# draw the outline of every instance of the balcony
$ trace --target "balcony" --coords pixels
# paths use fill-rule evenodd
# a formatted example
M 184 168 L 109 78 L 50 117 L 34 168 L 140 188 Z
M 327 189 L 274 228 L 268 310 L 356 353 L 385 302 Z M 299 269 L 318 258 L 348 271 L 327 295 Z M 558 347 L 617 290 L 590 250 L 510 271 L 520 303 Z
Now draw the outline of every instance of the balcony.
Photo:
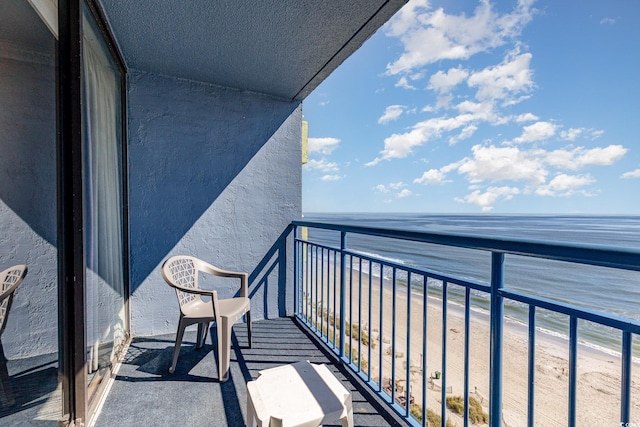
M 187 332 L 175 375 L 168 374 L 174 340 L 173 334 L 134 338 L 95 419 L 96 426 L 125 425 L 212 425 L 243 426 L 246 421 L 246 382 L 256 378 L 260 370 L 303 360 L 327 364 L 353 394 L 355 426 L 413 425 L 489 425 L 494 426 L 612 424 L 640 419 L 639 321 L 510 287 L 514 280 L 527 281 L 520 264 L 529 259 L 542 263 L 558 263 L 612 280 L 626 280 L 638 284 L 640 265 L 639 250 L 416 232 L 302 221 L 293 222 L 294 246 L 282 262 L 294 264 L 294 283 L 287 283 L 287 295 L 293 294 L 295 316 L 254 322 L 253 348 L 247 348 L 246 326 L 239 324 L 234 328 L 230 381 L 218 383 L 214 346 L 209 339 L 202 350 L 195 350 L 195 331 Z M 409 242 L 442 258 L 437 270 L 372 254 L 363 237 L 378 239 L 384 245 Z M 480 255 L 479 269 L 486 268 L 486 280 L 460 277 L 457 263 L 473 263 L 468 252 Z M 612 351 L 607 353 L 585 346 L 590 334 L 613 333 Z M 567 337 L 551 336 L 545 332 L 550 315 L 566 326 Z M 51 368 L 56 361 L 31 361 L 37 369 Z M 316 233 L 305 233 L 309 228 L 333 233 L 334 241 Z M 27 366 L 10 365 L 10 371 L 36 372 Z M 52 378 L 42 385 L 52 392 L 56 380 Z M 456 257 L 445 256 L 444 248 L 455 251 Z M 411 284 L 412 296 L 408 299 L 407 284 Z M 48 400 L 60 400 L 55 391 Z M 597 408 L 597 420 L 588 406 Z M 575 300 L 580 301 L 580 289 L 576 289 Z M 561 276 L 555 278 L 558 283 L 568 279 Z M 260 283 L 252 283 L 255 293 Z
M 158 423 L 200 425 L 216 419 L 216 425 L 244 425 L 246 418 L 246 384 L 262 369 L 303 360 L 328 364 L 353 393 L 355 425 L 428 425 L 427 420 L 442 425 L 576 425 L 588 422 L 632 422 L 640 416 L 640 371 L 636 362 L 639 350 L 632 338 L 640 333 L 640 322 L 505 287 L 505 255 L 565 262 L 577 268 L 603 268 L 602 274 L 613 271 L 630 272 L 635 281 L 640 267 L 640 253 L 635 250 L 410 232 L 298 221 L 294 223 L 295 242 L 293 255 L 295 283 L 295 317 L 255 322 L 254 348 L 246 348 L 246 330 L 241 324 L 235 328 L 230 382 L 217 383 L 215 354 L 210 343 L 202 350 L 193 350 L 194 336 L 187 340 L 175 375 L 168 374 L 173 342 L 173 335 L 134 339 L 95 425 L 134 424 L 140 413 L 129 408 L 148 409 L 149 417 Z M 373 256 L 347 246 L 347 236 L 371 237 L 443 245 L 463 251 L 484 252 L 490 270 L 488 283 Z M 619 332 L 619 352 L 606 354 L 582 345 L 582 333 L 596 326 Z M 568 339 L 552 338 L 541 332 L 538 322 L 546 312 L 564 316 L 568 326 Z M 304 236 L 302 230 L 307 227 L 335 232 L 340 246 Z M 515 302 L 526 314 L 525 322 L 515 323 L 509 312 Z M 595 421 L 582 415 L 584 405 L 597 405 L 600 418 Z M 412 285 L 413 297 L 407 299 L 406 284 Z M 180 404 L 171 400 L 180 394 Z
M 640 334 L 640 322 L 506 287 L 505 264 L 526 258 L 565 263 L 576 268 L 586 265 L 612 277 L 623 271 L 637 281 L 640 268 L 640 253 L 636 250 L 414 232 L 300 221 L 294 224 L 294 317 L 255 322 L 254 347 L 248 350 L 244 325 L 235 326 L 230 381 L 221 384 L 216 381 L 216 365 L 211 343 L 198 351 L 191 349 L 196 337 L 187 338 L 175 375 L 168 374 L 173 342 L 172 335 L 134 339 L 95 425 L 154 423 L 200 425 L 215 419 L 217 425 L 244 425 L 246 418 L 246 382 L 256 378 L 259 370 L 303 360 L 327 364 L 353 393 L 355 424 L 363 426 L 394 425 L 480 425 L 503 426 L 526 425 L 568 425 L 631 422 L 640 416 L 640 371 L 637 361 L 640 348 L 633 338 Z M 393 241 L 411 241 L 421 245 L 435 245 L 483 253 L 488 267 L 488 283 L 375 256 L 347 245 L 347 236 L 366 236 Z M 604 329 L 617 333 L 619 350 L 607 354 L 584 345 L 583 334 Z M 567 321 L 567 338 L 549 337 L 539 321 L 551 312 Z M 339 246 L 306 236 L 305 228 L 334 231 Z M 513 321 L 514 306 L 527 315 L 522 323 Z M 585 405 L 598 406 L 598 420 L 591 419 Z M 412 284 L 412 298 L 407 298 L 407 283 Z M 455 260 L 445 260 L 445 265 L 454 266 Z

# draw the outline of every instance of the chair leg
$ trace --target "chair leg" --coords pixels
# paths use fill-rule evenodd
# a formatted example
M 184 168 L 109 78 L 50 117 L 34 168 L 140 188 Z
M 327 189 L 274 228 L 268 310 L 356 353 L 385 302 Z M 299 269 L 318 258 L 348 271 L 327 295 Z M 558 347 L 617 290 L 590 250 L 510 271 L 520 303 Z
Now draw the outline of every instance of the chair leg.
M 202 323 L 198 323 L 198 327 L 197 342 L 196 349 L 199 349 L 203 347 L 206 341 L 206 337 L 209 330 L 210 323 L 208 322 L 204 322 Z
M 202 333 L 204 325 L 203 323 L 198 323 L 197 335 L 196 346 L 195 348 L 197 349 L 201 348 L 202 344 Z
M 180 350 L 181 343 L 183 338 L 184 332 L 186 326 L 183 321 L 184 318 L 181 315 L 179 323 L 176 337 L 172 363 L 171 367 L 169 369 L 169 373 L 173 374 L 175 371 L 175 369 Z
M 246 319 L 248 336 L 248 342 L 249 348 L 252 348 L 252 331 L 251 320 L 250 311 L 248 311 L 245 315 Z
M 15 405 L 15 400 L 12 386 L 11 381 L 6 364 L 7 362 L 1 342 L 0 343 L 0 393 L 2 396 L 2 407 L 5 408 Z
M 228 379 L 228 375 L 230 360 L 230 341 L 233 323 L 230 322 L 228 318 L 222 317 L 217 323 L 218 337 L 218 359 L 219 381 L 223 382 Z

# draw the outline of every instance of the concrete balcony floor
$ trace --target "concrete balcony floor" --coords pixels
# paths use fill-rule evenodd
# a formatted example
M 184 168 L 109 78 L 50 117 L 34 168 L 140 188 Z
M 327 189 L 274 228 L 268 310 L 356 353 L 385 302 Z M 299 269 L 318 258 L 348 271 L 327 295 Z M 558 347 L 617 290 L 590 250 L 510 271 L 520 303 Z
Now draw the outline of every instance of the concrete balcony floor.
M 195 325 L 185 335 L 175 374 L 168 374 L 174 344 L 173 335 L 134 339 L 97 417 L 96 426 L 103 427 L 118 425 L 131 426 L 137 425 L 210 426 L 244 426 L 246 422 L 246 382 L 256 378 L 260 370 L 308 359 L 311 363 L 325 363 L 352 393 L 355 426 L 386 426 L 407 425 L 401 419 L 391 412 L 353 375 L 337 363 L 334 355 L 321 347 L 316 339 L 291 318 L 253 322 L 253 348 L 249 349 L 247 345 L 247 332 L 245 324 L 237 324 L 234 328 L 231 357 L 230 379 L 219 384 L 215 351 L 210 335 L 203 349 L 195 350 Z

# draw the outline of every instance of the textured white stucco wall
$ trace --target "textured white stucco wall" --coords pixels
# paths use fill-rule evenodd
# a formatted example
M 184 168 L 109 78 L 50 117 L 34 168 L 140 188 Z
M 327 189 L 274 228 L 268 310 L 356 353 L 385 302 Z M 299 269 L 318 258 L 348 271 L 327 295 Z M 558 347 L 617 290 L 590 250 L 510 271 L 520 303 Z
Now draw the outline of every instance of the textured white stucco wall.
M 292 314 L 292 237 L 288 232 L 288 224 L 301 216 L 301 104 L 296 102 L 138 71 L 130 71 L 128 82 L 129 172 L 131 327 L 133 336 L 175 333 L 179 314 L 175 291 L 163 282 L 159 267 L 167 257 L 178 254 L 194 255 L 222 268 L 249 272 L 253 319 L 269 318 Z M 221 297 L 232 296 L 240 283 L 215 281 L 202 284 L 218 289 Z
M 27 276 L 15 293 L 5 329 L 1 338 L 6 357 L 10 359 L 21 358 L 57 352 L 57 300 L 56 197 L 56 149 L 55 60 L 52 43 L 50 53 L 36 52 L 0 40 L 0 99 L 2 103 L 0 110 L 0 272 L 15 264 L 27 264 L 29 269 Z

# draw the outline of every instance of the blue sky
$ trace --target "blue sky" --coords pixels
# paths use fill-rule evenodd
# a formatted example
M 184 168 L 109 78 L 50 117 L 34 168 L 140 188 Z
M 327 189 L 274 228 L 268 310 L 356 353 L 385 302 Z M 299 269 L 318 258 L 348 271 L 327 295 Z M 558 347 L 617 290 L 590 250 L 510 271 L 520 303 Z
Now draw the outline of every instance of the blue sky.
M 303 212 L 535 213 L 548 214 L 640 214 L 640 143 L 636 127 L 640 126 L 640 0 L 558 1 L 546 0 L 456 1 L 412 0 L 314 91 L 303 103 L 303 114 L 309 125 L 309 162 L 303 166 Z

